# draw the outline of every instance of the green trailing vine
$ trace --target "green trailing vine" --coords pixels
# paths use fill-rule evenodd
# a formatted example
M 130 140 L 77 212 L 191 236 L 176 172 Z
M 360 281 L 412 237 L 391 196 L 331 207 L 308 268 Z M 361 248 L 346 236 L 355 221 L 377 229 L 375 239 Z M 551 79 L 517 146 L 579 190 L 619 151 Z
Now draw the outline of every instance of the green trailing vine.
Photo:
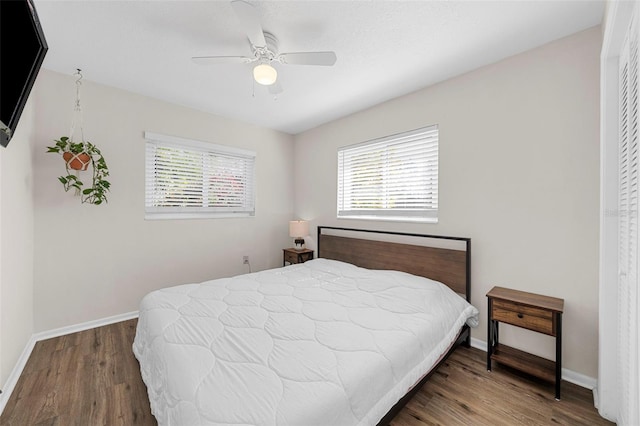
M 47 147 L 47 152 L 60 154 L 64 157 L 65 153 L 78 154 L 86 154 L 88 157 L 93 170 L 92 183 L 90 187 L 85 187 L 79 176 L 73 174 L 68 161 L 65 161 L 66 175 L 58 177 L 64 188 L 67 193 L 70 189 L 74 188 L 77 195 L 81 195 L 81 202 L 98 205 L 107 202 L 107 193 L 110 188 L 110 182 L 105 179 L 109 174 L 108 168 L 105 160 L 101 152 L 95 145 L 88 142 L 82 142 L 74 143 L 68 137 L 64 136 L 55 141 L 55 146 Z

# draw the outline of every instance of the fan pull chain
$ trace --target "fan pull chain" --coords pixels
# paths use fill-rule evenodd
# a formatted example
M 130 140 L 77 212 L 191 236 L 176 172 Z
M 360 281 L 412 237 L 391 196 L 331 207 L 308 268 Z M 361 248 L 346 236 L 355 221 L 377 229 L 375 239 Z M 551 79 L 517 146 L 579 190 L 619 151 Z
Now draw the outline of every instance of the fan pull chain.
M 252 76 L 251 80 L 252 82 L 252 97 L 255 98 L 255 81 Z

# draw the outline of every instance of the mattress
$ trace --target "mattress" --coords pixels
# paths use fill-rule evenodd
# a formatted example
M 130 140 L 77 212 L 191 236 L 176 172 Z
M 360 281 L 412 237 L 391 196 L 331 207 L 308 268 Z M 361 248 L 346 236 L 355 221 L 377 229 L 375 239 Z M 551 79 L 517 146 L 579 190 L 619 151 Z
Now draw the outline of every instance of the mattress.
M 167 288 L 149 293 L 141 302 L 133 350 L 140 364 L 142 378 L 147 386 L 152 412 L 160 425 L 182 426 L 199 425 L 375 425 L 437 361 L 454 341 L 463 325 L 478 326 L 478 310 L 441 283 L 397 271 L 368 270 L 334 260 L 316 259 L 301 264 L 228 278 Z

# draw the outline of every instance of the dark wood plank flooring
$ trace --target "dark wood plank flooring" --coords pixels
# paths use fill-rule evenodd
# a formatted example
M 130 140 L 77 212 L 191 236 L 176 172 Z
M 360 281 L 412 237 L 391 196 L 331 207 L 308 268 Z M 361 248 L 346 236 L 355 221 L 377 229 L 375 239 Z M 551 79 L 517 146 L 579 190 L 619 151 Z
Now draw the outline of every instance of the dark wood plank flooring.
M 493 364 L 492 372 L 486 371 L 486 352 L 473 348 L 459 347 L 409 402 L 390 424 L 394 426 L 453 425 L 613 425 L 599 415 L 593 404 L 593 395 L 592 391 L 565 381 L 562 382 L 561 401 L 555 401 L 555 386 L 501 365 Z
M 0 424 L 16 426 L 33 425 L 152 425 L 156 423 L 150 411 L 146 388 L 141 378 L 138 363 L 131 350 L 137 319 L 127 321 L 42 341 L 37 343 L 0 418 Z
M 157 425 L 151 414 L 145 386 L 141 379 L 138 364 L 131 350 L 137 320 L 131 320 L 38 342 L 0 418 L 0 425 Z M 611 424 L 599 416 L 593 405 L 592 392 L 563 381 L 562 401 L 554 401 L 552 385 L 521 375 L 497 365 L 490 374 L 486 370 L 485 353 L 476 349 L 459 347 L 392 422 L 392 426 L 445 425 L 543 425 L 547 424 L 584 425 Z

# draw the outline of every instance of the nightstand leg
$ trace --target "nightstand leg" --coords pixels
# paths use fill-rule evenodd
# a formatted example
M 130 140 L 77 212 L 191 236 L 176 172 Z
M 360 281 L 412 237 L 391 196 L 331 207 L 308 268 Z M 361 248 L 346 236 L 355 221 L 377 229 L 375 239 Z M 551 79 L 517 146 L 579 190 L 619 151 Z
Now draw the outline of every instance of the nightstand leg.
M 556 331 L 556 372 L 555 395 L 555 399 L 559 401 L 560 399 L 561 386 L 562 352 L 562 313 L 556 313 L 556 322 L 557 326 Z
M 491 318 L 492 306 L 492 301 L 490 297 L 488 300 L 488 310 L 489 314 L 488 317 L 487 340 L 487 371 L 491 371 L 491 358 L 493 346 L 493 322 Z

